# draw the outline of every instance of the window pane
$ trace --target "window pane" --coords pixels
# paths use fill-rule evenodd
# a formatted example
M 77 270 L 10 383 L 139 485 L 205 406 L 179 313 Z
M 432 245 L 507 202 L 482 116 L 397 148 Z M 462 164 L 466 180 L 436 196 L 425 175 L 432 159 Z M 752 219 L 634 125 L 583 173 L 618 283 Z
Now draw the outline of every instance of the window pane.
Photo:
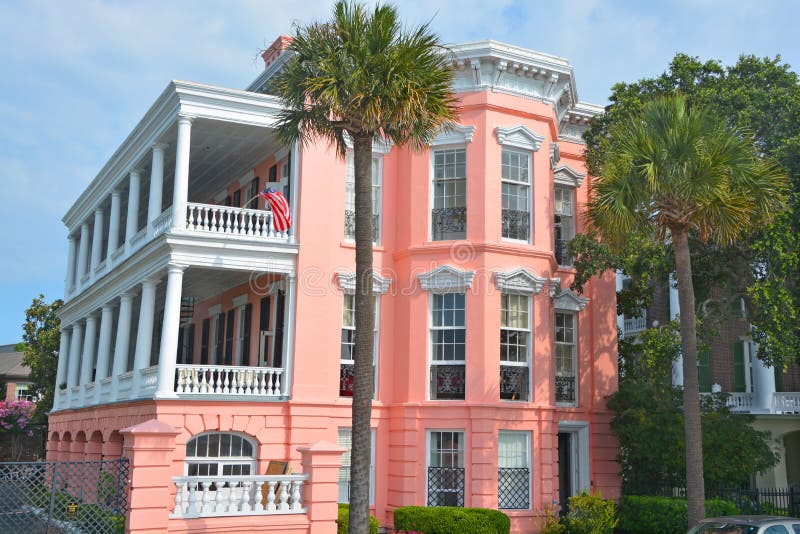
M 208 457 L 219 457 L 219 442 L 220 438 L 219 434 L 211 434 L 208 438 Z
M 499 433 L 498 444 L 498 464 L 500 468 L 522 468 L 529 467 L 528 448 L 527 446 L 528 440 L 525 432 L 506 432 L 504 431 Z

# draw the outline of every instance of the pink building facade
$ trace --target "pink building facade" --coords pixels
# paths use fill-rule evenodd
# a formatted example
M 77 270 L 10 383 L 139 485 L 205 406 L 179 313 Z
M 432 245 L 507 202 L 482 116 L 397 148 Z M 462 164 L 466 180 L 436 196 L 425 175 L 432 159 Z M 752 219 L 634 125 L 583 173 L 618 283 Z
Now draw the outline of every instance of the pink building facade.
M 280 103 L 264 89 L 289 56 L 281 39 L 265 54 L 265 72 L 245 91 L 173 81 L 64 218 L 70 242 L 56 401 L 50 420 L 48 457 L 61 460 L 124 454 L 150 435 L 157 465 L 137 480 L 135 460 L 132 488 L 147 513 L 131 509 L 130 531 L 189 531 L 196 528 L 258 530 L 253 515 L 267 515 L 273 531 L 329 531 L 335 501 L 347 501 L 354 271 L 352 165 L 324 145 L 280 147 L 271 134 Z M 372 187 L 375 201 L 374 293 L 377 312 L 371 498 L 374 513 L 383 526 L 392 526 L 391 510 L 405 505 L 498 507 L 510 515 L 514 532 L 536 532 L 542 511 L 583 490 L 600 490 L 607 497 L 619 496 L 617 451 L 604 398 L 617 388 L 615 290 L 614 274 L 592 280 L 582 296 L 568 290 L 573 272 L 563 244 L 583 228 L 582 211 L 591 179 L 584 166 L 580 135 L 601 108 L 578 101 L 572 67 L 564 59 L 489 41 L 454 46 L 455 89 L 463 104 L 458 126 L 437 136 L 428 151 L 416 152 L 375 140 Z M 256 193 L 269 185 L 288 196 L 295 222 L 289 232 L 277 232 Z M 287 461 L 294 475 L 265 476 L 270 461 Z

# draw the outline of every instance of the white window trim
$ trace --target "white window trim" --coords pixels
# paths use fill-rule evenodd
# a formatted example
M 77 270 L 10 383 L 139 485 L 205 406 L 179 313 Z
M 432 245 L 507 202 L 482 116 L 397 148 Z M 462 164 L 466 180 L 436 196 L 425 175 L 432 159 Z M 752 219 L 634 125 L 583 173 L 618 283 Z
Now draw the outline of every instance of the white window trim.
M 430 144 L 430 148 L 438 148 L 446 146 L 450 149 L 450 145 L 457 145 L 462 146 L 466 149 L 466 145 L 472 141 L 476 127 L 471 125 L 452 124 L 450 128 L 439 132 Z M 453 148 L 458 148 L 458 146 L 454 146 Z
M 383 235 L 383 218 L 382 214 L 383 190 L 383 171 L 384 155 L 390 150 L 382 151 L 375 150 L 375 142 L 373 142 L 373 148 L 372 161 L 377 162 L 378 186 L 380 193 L 377 205 L 373 202 L 373 215 L 378 215 L 378 235 L 373 237 L 373 246 L 380 246 Z M 350 142 L 345 160 L 346 169 L 345 184 L 347 188 L 347 174 L 349 165 L 351 161 L 354 163 L 352 148 L 352 144 Z M 354 242 L 354 237 L 344 235 L 344 241 L 350 243 Z M 347 189 L 345 190 L 345 210 L 347 207 Z M 375 187 L 374 182 L 370 188 Z
M 342 292 L 348 294 L 355 294 L 356 284 L 356 276 L 354 272 L 348 271 L 338 271 L 336 274 L 339 286 Z M 392 281 L 390 277 L 384 278 L 378 272 L 373 271 L 372 275 L 373 281 L 372 293 L 377 294 L 386 294 L 388 291 Z
M 426 273 L 418 274 L 418 279 L 423 290 L 433 293 L 466 293 L 471 287 L 475 272 L 466 270 L 461 270 L 446 264 L 438 267 Z
M 432 436 L 435 433 L 444 432 L 461 433 L 462 437 L 462 448 L 461 452 L 463 463 L 464 475 L 464 508 L 468 507 L 467 476 L 467 467 L 468 463 L 466 441 L 466 431 L 462 428 L 451 429 L 445 428 L 434 428 L 426 430 L 425 473 L 425 485 L 424 492 L 425 506 L 427 506 L 429 491 L 429 481 L 428 468 L 436 466 L 431 466 Z
M 194 463 L 211 464 L 216 463 L 220 466 L 227 464 L 239 464 L 250 463 L 251 471 L 251 475 L 257 474 L 258 456 L 258 443 L 250 436 L 241 432 L 231 431 L 209 431 L 196 434 L 190 437 L 189 442 L 203 436 L 230 434 L 240 437 L 251 445 L 253 453 L 252 457 L 241 456 L 219 457 L 214 457 L 184 456 L 183 468 L 184 476 L 188 476 L 189 463 Z M 188 442 L 182 448 L 185 454 Z M 208 475 L 220 477 L 223 476 L 220 470 L 219 475 Z
M 561 312 L 578 312 L 583 311 L 590 300 L 588 297 L 584 297 L 566 288 L 558 292 L 554 297 L 554 302 L 555 310 Z
M 556 309 L 555 312 L 572 316 L 573 323 L 572 356 L 572 364 L 574 379 L 574 402 L 556 402 L 556 406 L 564 406 L 573 407 L 580 405 L 579 373 L 578 364 L 578 317 L 577 312 L 561 309 Z M 553 351 L 554 379 L 557 365 L 555 360 L 556 356 L 555 346 L 559 343 L 555 341 L 556 329 L 555 314 L 553 320 L 554 351 Z M 555 387 L 555 378 L 552 385 Z
M 570 440 L 571 448 L 570 452 L 572 467 L 571 478 L 573 495 L 577 495 L 584 491 L 589 491 L 591 483 L 590 470 L 589 423 L 584 421 L 560 421 L 558 424 L 558 433 L 568 433 L 573 434 L 573 439 Z
M 554 176 L 554 185 L 557 185 L 569 187 L 576 189 L 580 188 L 582 182 L 586 175 L 577 171 L 574 169 L 566 165 L 555 166 L 553 170 Z
M 527 328 L 522 329 L 502 326 L 502 319 L 501 322 L 501 330 L 520 331 L 527 332 L 525 354 L 526 362 L 515 362 L 500 360 L 500 366 L 504 365 L 510 367 L 526 367 L 528 371 L 528 378 L 527 383 L 528 387 L 526 400 L 524 401 L 501 399 L 501 402 L 510 402 L 514 403 L 523 402 L 532 402 L 532 373 L 533 333 L 532 329 L 533 323 L 533 300 L 530 295 L 524 294 L 520 294 L 527 299 L 527 313 L 528 319 L 527 324 Z M 508 292 L 513 296 L 515 293 Z
M 506 237 L 502 236 L 502 228 L 501 231 L 501 239 L 507 242 L 527 244 L 532 243 L 533 228 L 532 205 L 533 173 L 533 157 L 529 150 L 519 148 L 509 144 L 504 145 L 501 142 L 501 167 L 500 171 L 501 181 L 501 217 L 502 215 L 502 184 L 507 183 L 515 185 L 523 185 L 527 187 L 528 225 L 528 238 L 524 240 Z M 513 152 L 528 157 L 528 183 L 502 178 L 502 152 L 506 151 Z
M 532 152 L 538 151 L 545 137 L 536 133 L 524 125 L 520 124 L 512 127 L 496 127 L 495 132 L 499 145 L 506 147 L 510 147 Z
M 378 367 L 379 361 L 380 333 L 380 295 L 373 294 L 375 309 L 374 336 L 373 345 L 373 366 L 374 370 L 373 383 L 373 398 L 376 399 L 378 394 Z M 355 364 L 355 360 L 345 360 L 340 358 L 340 364 Z M 355 326 L 351 327 L 342 324 L 340 329 L 356 330 Z M 345 299 L 343 297 L 342 302 L 342 313 L 344 310 L 344 303 Z M 345 295 L 352 295 L 353 293 L 344 292 Z M 341 339 L 340 341 L 340 355 L 341 353 Z M 339 397 L 343 399 L 348 397 Z M 342 314 L 342 319 L 344 318 Z
M 472 131 L 474 131 L 474 127 L 466 127 L 467 129 L 471 128 L 468 137 L 463 137 L 463 140 L 457 136 L 453 137 L 441 137 L 444 141 L 452 139 L 458 141 L 454 143 L 446 142 L 437 143 L 435 139 L 430 145 L 429 170 L 429 177 L 428 181 L 429 191 L 428 197 L 429 201 L 427 212 L 428 241 L 434 241 L 432 225 L 432 212 L 435 202 L 435 189 L 434 185 L 435 177 L 435 153 L 439 150 L 453 150 L 464 149 L 466 158 L 465 169 L 465 189 L 467 198 L 465 204 L 468 203 L 468 191 L 469 185 L 468 180 L 469 160 L 467 148 L 467 143 L 471 142 L 472 138 Z M 465 205 L 468 214 L 469 211 L 468 206 Z M 467 229 L 465 227 L 465 239 Z M 440 139 L 438 135 L 436 140 Z
M 370 476 L 369 493 L 369 503 L 371 506 L 375 504 L 375 467 L 376 461 L 375 457 L 376 453 L 376 428 L 370 428 L 370 440 L 371 438 L 370 447 L 370 467 L 369 472 Z M 343 429 L 349 429 L 351 434 L 351 446 L 350 450 L 351 456 L 351 463 L 352 461 L 352 427 L 338 427 L 337 432 L 337 443 L 338 445 L 339 432 Z M 346 466 L 342 465 L 340 469 L 344 468 Z M 338 491 L 338 479 L 337 481 L 337 493 Z M 340 502 L 337 495 L 337 502 Z
M 249 365 L 249 362 L 243 362 L 244 346 L 245 309 L 246 303 L 235 308 L 235 312 L 236 318 L 235 317 L 236 332 L 234 352 L 234 356 L 232 362 L 233 365 L 238 366 L 244 366 Z
M 453 330 L 462 329 L 462 327 L 433 327 L 433 304 L 434 294 L 460 293 L 464 293 L 464 324 L 463 329 L 465 333 L 465 359 L 466 357 L 467 314 L 467 304 L 466 293 L 462 291 L 447 291 L 441 293 L 431 292 L 428 297 L 428 350 L 428 366 L 426 379 L 427 399 L 434 401 L 461 401 L 466 400 L 466 379 L 465 381 L 465 399 L 433 399 L 431 388 L 431 371 L 433 366 L 444 365 L 463 365 L 466 378 L 466 359 L 462 360 L 433 360 L 433 336 L 434 328 L 437 330 Z
M 496 288 L 504 293 L 531 295 L 536 295 L 540 293 L 548 279 L 537 275 L 525 268 L 520 268 L 509 271 L 501 272 L 494 272 L 493 277 Z
M 508 430 L 502 429 L 498 431 L 498 471 L 500 468 L 499 454 L 500 446 L 499 448 L 500 437 L 504 434 L 524 435 L 526 443 L 525 459 L 527 464 L 526 467 L 529 471 L 528 476 L 528 508 L 523 509 L 519 508 L 509 508 L 504 510 L 530 510 L 533 502 L 533 488 L 532 484 L 533 480 L 532 457 L 532 449 L 531 444 L 532 442 L 531 431 Z M 499 482 L 498 485 L 498 509 L 502 509 L 499 506 Z

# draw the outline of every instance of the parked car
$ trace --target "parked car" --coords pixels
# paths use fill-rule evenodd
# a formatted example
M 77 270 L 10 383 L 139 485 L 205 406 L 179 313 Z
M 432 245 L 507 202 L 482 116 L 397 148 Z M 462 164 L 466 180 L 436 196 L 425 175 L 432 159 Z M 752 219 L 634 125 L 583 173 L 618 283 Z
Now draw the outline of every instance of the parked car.
M 756 515 L 746 516 L 731 516 L 705 519 L 689 530 L 687 534 L 800 534 L 800 519 L 796 518 L 776 516 Z

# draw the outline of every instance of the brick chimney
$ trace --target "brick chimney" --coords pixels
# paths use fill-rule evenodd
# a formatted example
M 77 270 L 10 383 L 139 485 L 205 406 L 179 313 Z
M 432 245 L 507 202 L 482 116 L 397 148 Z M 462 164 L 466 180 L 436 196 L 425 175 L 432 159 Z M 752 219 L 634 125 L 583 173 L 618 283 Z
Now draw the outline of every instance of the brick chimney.
M 292 36 L 280 35 L 261 55 L 264 61 L 265 70 L 267 68 L 286 50 L 293 40 Z

